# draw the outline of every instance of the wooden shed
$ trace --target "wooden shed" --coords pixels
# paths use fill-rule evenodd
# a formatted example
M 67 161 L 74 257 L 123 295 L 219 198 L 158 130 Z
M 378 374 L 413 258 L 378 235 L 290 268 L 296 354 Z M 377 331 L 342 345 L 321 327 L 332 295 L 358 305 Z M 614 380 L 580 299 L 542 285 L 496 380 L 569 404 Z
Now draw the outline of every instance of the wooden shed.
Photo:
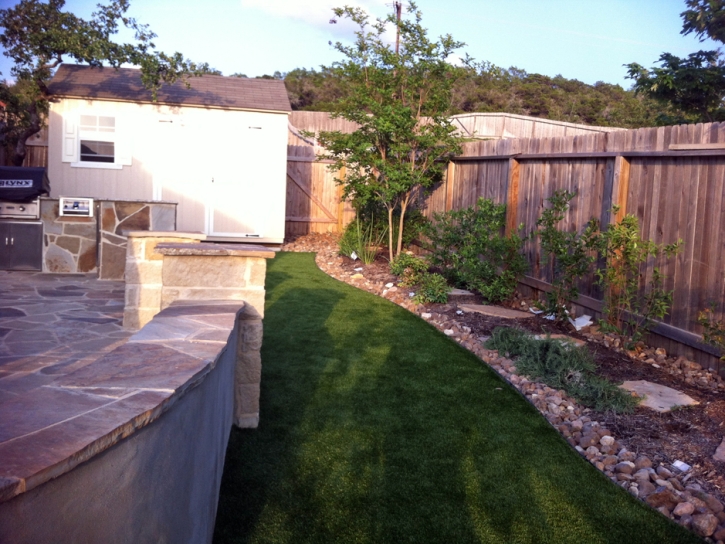
M 288 117 L 291 109 L 283 81 L 206 75 L 190 79 L 188 88 L 183 82 L 163 86 L 154 102 L 151 92 L 142 87 L 140 70 L 61 65 L 48 86 L 53 98 L 49 119 L 48 173 L 51 181 L 51 196 L 91 197 L 104 199 L 169 201 L 178 203 L 176 230 L 204 232 L 211 240 L 238 240 L 281 243 L 284 237 Z

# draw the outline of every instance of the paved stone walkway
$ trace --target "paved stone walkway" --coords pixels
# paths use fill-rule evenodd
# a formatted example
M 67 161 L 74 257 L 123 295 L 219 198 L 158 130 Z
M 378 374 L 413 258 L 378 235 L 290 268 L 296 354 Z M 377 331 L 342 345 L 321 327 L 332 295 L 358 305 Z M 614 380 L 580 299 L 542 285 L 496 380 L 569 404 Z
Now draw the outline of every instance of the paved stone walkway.
M 122 329 L 124 294 L 124 282 L 100 281 L 89 275 L 53 275 L 34 272 L 14 272 L 0 271 L 0 401 L 44 385 L 95 360 L 102 354 L 123 343 L 132 334 Z

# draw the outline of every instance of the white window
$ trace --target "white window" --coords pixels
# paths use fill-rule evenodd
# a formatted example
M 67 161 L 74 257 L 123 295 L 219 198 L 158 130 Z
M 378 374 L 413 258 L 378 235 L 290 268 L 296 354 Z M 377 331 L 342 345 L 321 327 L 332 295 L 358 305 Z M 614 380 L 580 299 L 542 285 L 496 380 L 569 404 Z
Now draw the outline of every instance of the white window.
M 131 165 L 131 155 L 129 147 L 129 140 L 119 125 L 119 118 L 108 115 L 100 115 L 82 114 L 78 118 L 64 117 L 63 157 L 63 162 L 70 162 L 72 167 L 119 169 L 124 165 Z

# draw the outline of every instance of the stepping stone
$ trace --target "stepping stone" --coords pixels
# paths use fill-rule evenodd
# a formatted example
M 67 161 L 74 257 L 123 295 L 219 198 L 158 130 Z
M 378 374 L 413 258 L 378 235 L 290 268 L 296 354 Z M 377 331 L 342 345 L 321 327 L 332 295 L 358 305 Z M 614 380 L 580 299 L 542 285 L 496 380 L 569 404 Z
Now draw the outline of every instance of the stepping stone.
M 533 314 L 516 310 L 505 308 L 498 306 L 471 304 L 459 304 L 459 308 L 466 312 L 472 312 L 507 319 L 512 319 L 529 318 L 533 317 Z
M 636 381 L 626 381 L 620 387 L 628 391 L 636 393 L 640 397 L 645 397 L 640 405 L 654 410 L 661 413 L 669 412 L 674 406 L 688 406 L 700 404 L 699 402 L 685 394 L 669 387 L 642 380 Z
M 460 303 L 468 301 L 469 302 L 474 302 L 477 300 L 476 295 L 472 292 L 467 290 L 455 288 L 448 293 L 448 298 L 449 302 L 456 302 Z
M 586 345 L 585 341 L 571 337 L 567 335 L 561 334 L 552 334 L 548 336 L 548 338 L 566 343 L 572 344 L 579 347 Z M 544 340 L 547 338 L 547 335 L 535 335 L 533 339 L 540 340 Z

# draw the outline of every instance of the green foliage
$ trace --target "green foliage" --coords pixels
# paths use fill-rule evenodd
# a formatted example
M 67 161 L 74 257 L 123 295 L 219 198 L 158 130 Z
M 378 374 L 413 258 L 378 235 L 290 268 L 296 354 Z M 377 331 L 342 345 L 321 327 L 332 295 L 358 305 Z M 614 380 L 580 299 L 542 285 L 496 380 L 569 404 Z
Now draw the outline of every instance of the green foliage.
M 451 114 L 475 112 L 503 112 L 591 125 L 636 128 L 655 125 L 657 117 L 666 114 L 673 115 L 670 109 L 647 97 L 624 89 L 619 85 L 597 82 L 592 85 L 558 76 L 552 77 L 529 73 L 516 67 L 502 68 L 486 61 L 475 65 L 456 67 L 458 78 L 452 86 Z M 311 69 L 295 69 L 286 74 L 284 79 L 293 110 L 334 111 L 334 103 L 342 98 L 346 92 L 344 85 L 328 68 L 323 67 L 318 71 Z
M 568 343 L 549 338 L 537 340 L 520 330 L 501 328 L 496 328 L 491 337 L 486 343 L 487 348 L 496 350 L 508 357 L 514 357 L 518 373 L 543 382 L 550 387 L 564 390 L 584 405 L 599 411 L 631 412 L 637 403 L 637 399 L 631 396 L 609 381 L 595 374 L 596 367 L 592 356 L 587 347 L 576 347 Z
M 389 227 L 386 217 L 387 210 L 378 202 L 370 201 L 363 205 L 356 206 L 356 217 L 358 217 L 365 223 L 372 223 L 376 233 L 387 231 Z M 416 207 L 408 209 L 404 223 L 402 239 L 402 247 L 407 248 L 412 243 L 418 239 L 429 221 Z M 393 239 L 397 241 L 400 227 L 400 210 L 396 209 L 393 213 Z
M 378 231 L 375 227 L 374 221 L 364 222 L 358 218 L 355 222 L 348 225 L 339 242 L 339 250 L 341 254 L 351 257 L 355 253 L 362 263 L 368 265 L 375 261 L 381 245 L 385 237 L 385 229 Z
M 505 224 L 505 205 L 497 205 L 490 199 L 479 198 L 476 207 L 435 214 L 433 222 L 428 225 L 425 231 L 428 241 L 425 248 L 431 252 L 427 257 L 432 265 L 439 268 L 444 276 L 452 283 L 457 286 L 478 291 L 489 301 L 497 302 L 510 298 L 514 291 L 518 280 L 528 267 L 522 253 L 523 241 L 518 234 L 501 235 Z
M 671 124 L 677 122 L 711 122 L 725 120 L 725 109 L 722 102 L 725 97 L 725 65 L 721 59 L 719 51 L 699 51 L 682 58 L 664 52 L 659 59 L 660 65 L 649 70 L 636 63 L 628 64 L 628 78 L 634 79 L 634 91 L 669 105 L 683 113 L 679 115 L 665 113 L 658 118 L 658 124 Z
M 400 253 L 394 260 L 390 262 L 390 267 L 391 273 L 397 276 L 401 276 L 403 286 L 410 286 L 418 284 L 428 269 L 428 263 L 423 259 L 414 255 L 406 253 Z
M 627 64 L 629 78 L 634 80 L 633 87 L 636 93 L 658 101 L 676 111 L 666 111 L 658 117 L 658 124 L 709 122 L 725 120 L 725 109 L 722 104 L 725 97 L 725 64 L 722 60 L 719 50 L 695 52 L 683 58 L 664 52 L 659 59 L 660 65 L 649 70 L 636 63 Z M 683 27 L 681 34 L 686 35 L 693 32 L 703 41 L 706 36 L 721 42 L 725 41 L 725 6 L 721 0 L 686 0 L 687 9 L 680 14 L 683 19 Z
M 698 314 L 698 322 L 703 328 L 703 338 L 704 342 L 713 346 L 719 349 L 721 355 L 720 360 L 725 362 L 725 320 L 717 320 L 715 317 L 715 304 L 711 303 L 709 308 L 703 311 Z
M 635 92 L 623 90 L 621 86 L 598 82 L 592 85 L 558 76 L 552 77 L 539 74 L 530 74 L 523 70 L 513 67 L 506 69 L 486 62 L 475 65 L 459 68 L 464 74 L 454 88 L 453 106 L 456 113 L 475 112 L 503 112 L 592 125 L 634 128 L 653 125 L 662 108 L 657 102 L 642 96 L 635 96 Z
M 418 292 L 414 298 L 415 303 L 446 303 L 450 289 L 446 280 L 443 276 L 437 273 L 423 273 L 420 277 L 418 284 Z
M 15 62 L 11 72 L 22 89 L 23 100 L 10 102 L 11 111 L 10 122 L 4 130 L 16 144 L 13 161 L 17 165 L 21 164 L 26 152 L 25 141 L 43 126 L 48 108 L 47 83 L 56 67 L 65 59 L 100 67 L 106 62 L 115 68 L 128 63 L 140 67 L 142 82 L 155 95 L 163 83 L 172 83 L 187 76 L 216 72 L 206 64 L 198 65 L 186 59 L 179 52 L 169 55 L 155 50 L 153 39 L 157 36 L 146 26 L 125 15 L 130 5 L 128 0 L 112 0 L 106 5 L 99 5 L 89 21 L 62 10 L 66 0 L 22 0 L 12 7 L 0 10 L 0 42 L 4 55 Z M 134 33 L 135 43 L 117 43 L 111 39 L 122 25 Z M 18 108 L 26 109 L 24 114 Z
M 654 267 L 648 285 L 640 287 L 640 267 L 648 262 L 651 258 L 655 261 L 672 258 L 680 249 L 681 241 L 667 245 L 659 245 L 640 237 L 638 221 L 636 217 L 627 214 L 620 222 L 609 226 L 607 230 L 601 233 L 596 243 L 596 248 L 606 257 L 606 267 L 596 271 L 597 281 L 604 289 L 604 313 L 608 327 L 630 338 L 630 343 L 635 343 L 652 328 L 656 319 L 661 319 L 668 313 L 672 300 L 672 291 L 664 290 L 664 276 L 658 267 Z
M 458 72 L 445 60 L 463 44 L 446 35 L 435 42 L 430 40 L 421 24 L 421 13 L 411 2 L 408 8 L 409 17 L 398 21 L 392 16 L 370 23 L 368 15 L 361 9 L 348 6 L 334 10 L 337 17 L 349 19 L 358 26 L 355 43 L 349 46 L 339 42 L 333 46 L 346 58 L 329 69 L 332 76 L 342 83 L 342 97 L 335 104 L 333 115 L 356 123 L 359 128 L 352 133 L 320 132 L 318 139 L 327 151 L 325 157 L 334 161 L 330 168 L 338 171 L 346 166 L 346 176 L 338 181 L 343 187 L 343 195 L 360 205 L 372 201 L 380 202 L 387 210 L 390 260 L 401 252 L 405 215 L 416 191 L 430 187 L 441 178 L 446 158 L 460 151 L 460 140 L 447 116 L 450 109 L 451 89 Z M 394 50 L 385 34 L 391 26 L 398 31 L 400 42 L 399 54 Z M 396 208 L 400 212 L 397 245 L 393 242 L 393 215 Z
M 680 14 L 683 19 L 683 27 L 681 34 L 686 35 L 694 32 L 702 42 L 706 37 L 725 43 L 725 4 L 720 0 L 687 0 L 686 3 L 688 9 Z
M 589 271 L 596 257 L 591 249 L 595 242 L 598 230 L 596 223 L 591 221 L 582 233 L 560 229 L 559 226 L 563 220 L 569 207 L 569 203 L 576 194 L 566 191 L 557 191 L 547 200 L 550 206 L 544 210 L 537 222 L 542 251 L 548 259 L 553 271 L 552 288 L 546 295 L 546 311 L 554 315 L 559 319 L 566 319 L 566 304 L 575 300 L 579 297 L 578 282 Z

